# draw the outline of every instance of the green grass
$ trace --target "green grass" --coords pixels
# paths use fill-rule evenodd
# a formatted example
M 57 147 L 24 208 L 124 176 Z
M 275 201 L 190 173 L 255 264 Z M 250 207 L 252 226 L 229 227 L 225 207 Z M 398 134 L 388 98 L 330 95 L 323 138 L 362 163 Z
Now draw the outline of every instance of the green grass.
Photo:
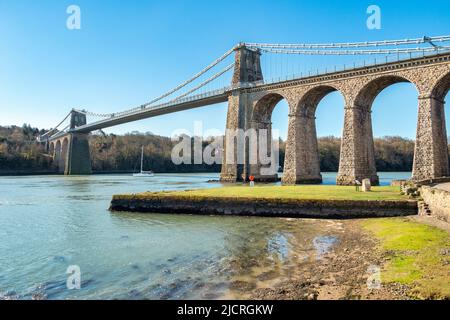
M 382 280 L 387 283 L 394 282 L 406 284 L 412 287 L 411 295 L 416 298 L 428 299 L 433 298 L 450 298 L 450 258 L 449 254 L 442 254 L 443 250 L 450 249 L 450 238 L 448 233 L 442 230 L 403 218 L 383 218 L 385 219 L 367 220 L 362 222 L 363 226 L 372 233 L 379 239 L 381 248 L 385 253 L 389 259 L 384 268 L 382 275 Z
M 216 188 L 196 190 L 168 192 L 150 193 L 144 193 L 136 195 L 134 197 L 159 196 L 177 196 L 197 198 L 206 198 L 210 197 L 217 198 L 241 198 L 274 199 L 293 199 L 316 200 L 404 200 L 408 198 L 401 195 L 398 187 L 373 187 L 373 192 L 356 192 L 355 187 L 339 186 L 309 185 L 299 186 L 285 186 L 263 185 L 254 187 L 244 186 L 228 186 L 220 188 Z

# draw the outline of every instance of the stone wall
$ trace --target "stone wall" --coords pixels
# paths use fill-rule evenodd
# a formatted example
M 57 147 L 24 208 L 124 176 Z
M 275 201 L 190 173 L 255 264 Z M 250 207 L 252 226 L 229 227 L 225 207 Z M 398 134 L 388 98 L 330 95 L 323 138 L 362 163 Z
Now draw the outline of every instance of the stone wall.
M 450 192 L 438 189 L 428 186 L 421 186 L 421 194 L 424 201 L 428 206 L 431 212 L 431 215 L 436 217 L 447 222 L 450 222 Z
M 417 201 L 361 201 L 339 200 L 297 200 L 275 199 L 216 198 L 212 197 L 199 199 L 180 196 L 163 196 L 151 195 L 147 197 L 121 196 L 114 196 L 110 207 L 111 211 L 123 211 L 153 213 L 184 214 L 209 215 L 228 215 L 251 216 L 309 218 L 344 219 L 357 218 L 386 217 L 416 215 L 418 211 Z

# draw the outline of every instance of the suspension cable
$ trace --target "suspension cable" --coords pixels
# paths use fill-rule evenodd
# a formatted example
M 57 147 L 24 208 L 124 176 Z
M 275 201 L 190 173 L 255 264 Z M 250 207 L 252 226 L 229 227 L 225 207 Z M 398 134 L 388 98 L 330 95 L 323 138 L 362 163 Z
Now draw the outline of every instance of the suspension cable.
M 153 100 L 149 103 L 141 105 L 141 106 L 130 109 L 123 111 L 114 113 L 104 114 L 94 113 L 89 111 L 83 110 L 76 110 L 76 111 L 90 116 L 106 118 L 115 117 L 131 113 L 137 111 L 145 109 L 155 102 L 162 99 L 157 98 Z M 190 94 L 198 90 L 224 74 L 230 70 L 234 67 L 234 62 L 221 71 L 217 73 L 200 84 L 187 92 L 181 95 L 170 101 L 170 102 L 174 102 L 189 95 Z M 213 65 L 216 65 L 228 56 L 230 54 L 226 54 L 215 61 Z M 205 69 L 196 75 L 196 79 L 200 73 L 203 74 L 208 70 Z M 212 65 L 207 67 L 209 71 L 213 66 Z M 171 94 L 175 92 L 175 90 L 171 90 Z M 164 97 L 171 95 L 169 94 L 165 94 Z M 183 88 L 181 86 L 177 86 L 180 88 L 176 90 Z
M 231 64 L 221 71 L 217 73 L 203 82 L 197 86 L 193 88 L 185 93 L 177 97 L 170 102 L 175 102 L 180 99 L 185 97 L 195 92 L 201 88 L 208 84 L 222 75 L 233 68 L 235 64 L 233 63 Z
M 71 112 L 69 112 L 63 120 L 56 126 L 52 129 L 48 131 L 39 137 L 41 138 L 45 137 L 52 132 L 53 132 L 66 121 L 71 114 Z
M 156 98 L 148 102 L 137 107 L 120 112 L 116 113 L 110 113 L 106 114 L 94 113 L 89 111 L 83 110 L 77 110 L 77 111 L 86 115 L 97 117 L 103 117 L 105 118 L 123 115 L 136 111 L 144 109 L 165 98 L 180 90 L 200 77 L 224 60 L 233 53 L 236 47 L 233 47 L 224 54 L 202 70 L 196 74 L 191 78 L 182 83 L 171 90 Z M 225 73 L 225 72 L 230 70 L 234 64 L 229 66 L 227 68 L 210 78 L 194 89 L 190 90 L 188 94 L 184 94 L 176 98 L 184 97 L 189 94 L 196 91 L 205 85 L 214 80 Z
M 439 46 L 441 47 L 421 48 L 395 49 L 388 49 L 366 50 L 299 50 L 277 49 L 267 49 L 263 48 L 260 50 L 267 53 L 286 54 L 314 55 L 361 55 L 392 54 L 408 53 L 423 52 L 440 52 L 450 50 L 450 46 Z
M 413 39 L 393 40 L 382 41 L 358 42 L 337 43 L 319 44 L 280 44 L 258 43 L 245 43 L 245 45 L 249 47 L 260 48 L 267 48 L 278 49 L 276 48 L 293 49 L 299 48 L 304 49 L 319 49 L 342 48 L 369 47 L 390 46 L 394 45 L 395 46 L 411 44 L 418 44 L 434 42 L 443 42 L 450 41 L 450 35 L 448 36 L 425 37 Z
M 211 69 L 228 57 L 228 56 L 232 54 L 235 49 L 234 46 L 233 48 L 229 50 L 219 58 L 217 59 L 212 63 L 206 67 L 201 71 L 188 80 L 177 86 L 171 90 L 160 96 L 141 106 L 146 107 L 156 102 L 161 100 L 177 91 L 181 89 L 192 82 L 197 79 Z
M 146 109 L 161 100 L 173 94 L 199 78 L 231 55 L 238 46 L 245 46 L 251 50 L 258 50 L 268 53 L 287 54 L 310 55 L 371 55 L 384 54 L 382 55 L 421 52 L 435 52 L 437 53 L 450 50 L 450 46 L 439 46 L 434 43 L 450 41 L 450 36 L 425 37 L 412 39 L 360 42 L 335 43 L 321 44 L 279 44 L 257 43 L 242 43 L 234 47 L 189 79 L 158 97 L 148 102 L 137 107 L 120 112 L 104 114 L 96 113 L 84 110 L 76 110 L 86 115 L 97 117 L 107 118 L 120 116 Z M 228 71 L 234 66 L 234 62 L 218 73 L 186 92 L 169 101 L 169 104 L 177 101 L 185 97 L 202 88 Z M 362 48 L 377 47 L 398 46 L 429 43 L 432 47 L 400 48 L 370 49 L 356 50 L 347 48 Z M 66 117 L 55 129 L 61 125 L 67 118 L 71 114 L 69 113 Z M 321 50 L 323 49 L 343 49 L 341 50 Z M 49 134 L 52 130 L 43 135 L 42 138 Z

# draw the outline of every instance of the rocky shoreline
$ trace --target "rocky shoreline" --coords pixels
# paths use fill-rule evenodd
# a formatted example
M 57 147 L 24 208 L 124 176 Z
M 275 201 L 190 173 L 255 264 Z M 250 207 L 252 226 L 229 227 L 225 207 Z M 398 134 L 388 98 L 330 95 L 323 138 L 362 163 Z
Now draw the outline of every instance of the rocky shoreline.
M 371 274 L 371 267 L 375 266 L 382 267 L 387 259 L 378 248 L 376 240 L 361 228 L 358 221 L 351 221 L 342 221 L 342 228 L 338 234 L 338 241 L 329 252 L 325 253 L 320 261 L 310 261 L 303 265 L 297 279 L 280 283 L 271 288 L 255 289 L 251 295 L 251 299 L 264 300 L 360 300 L 398 300 L 410 299 L 408 295 L 410 288 L 400 284 L 384 283 L 379 287 L 371 289 L 366 283 Z

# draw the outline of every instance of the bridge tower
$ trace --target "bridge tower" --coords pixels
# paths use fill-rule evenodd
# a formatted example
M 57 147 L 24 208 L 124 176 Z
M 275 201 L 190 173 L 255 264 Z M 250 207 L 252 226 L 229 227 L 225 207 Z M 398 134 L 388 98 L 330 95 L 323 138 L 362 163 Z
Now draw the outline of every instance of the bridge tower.
M 71 132 L 73 129 L 86 124 L 86 115 L 75 110 L 72 110 L 70 117 L 70 131 L 53 143 L 56 147 L 54 149 L 54 162 L 60 173 L 64 173 L 66 175 L 86 175 L 91 174 L 90 150 L 89 149 L 88 134 L 86 133 Z
M 65 171 L 65 175 L 87 175 L 92 173 L 90 156 L 90 152 L 88 138 L 89 133 L 80 133 L 77 132 L 73 133 L 69 133 L 70 138 L 67 159 L 67 165 Z M 72 110 L 71 116 L 70 127 L 72 129 L 86 124 L 86 115 L 82 113 Z
M 221 181 L 232 183 L 238 181 L 246 180 L 250 173 L 250 167 L 248 159 L 249 144 L 245 139 L 241 145 L 239 142 L 239 136 L 252 127 L 251 122 L 252 102 L 249 96 L 245 93 L 245 89 L 263 83 L 263 77 L 260 60 L 261 52 L 257 49 L 251 49 L 242 44 L 235 48 L 235 65 L 232 80 L 232 92 L 228 100 L 228 105 L 226 129 L 223 158 L 221 174 Z

